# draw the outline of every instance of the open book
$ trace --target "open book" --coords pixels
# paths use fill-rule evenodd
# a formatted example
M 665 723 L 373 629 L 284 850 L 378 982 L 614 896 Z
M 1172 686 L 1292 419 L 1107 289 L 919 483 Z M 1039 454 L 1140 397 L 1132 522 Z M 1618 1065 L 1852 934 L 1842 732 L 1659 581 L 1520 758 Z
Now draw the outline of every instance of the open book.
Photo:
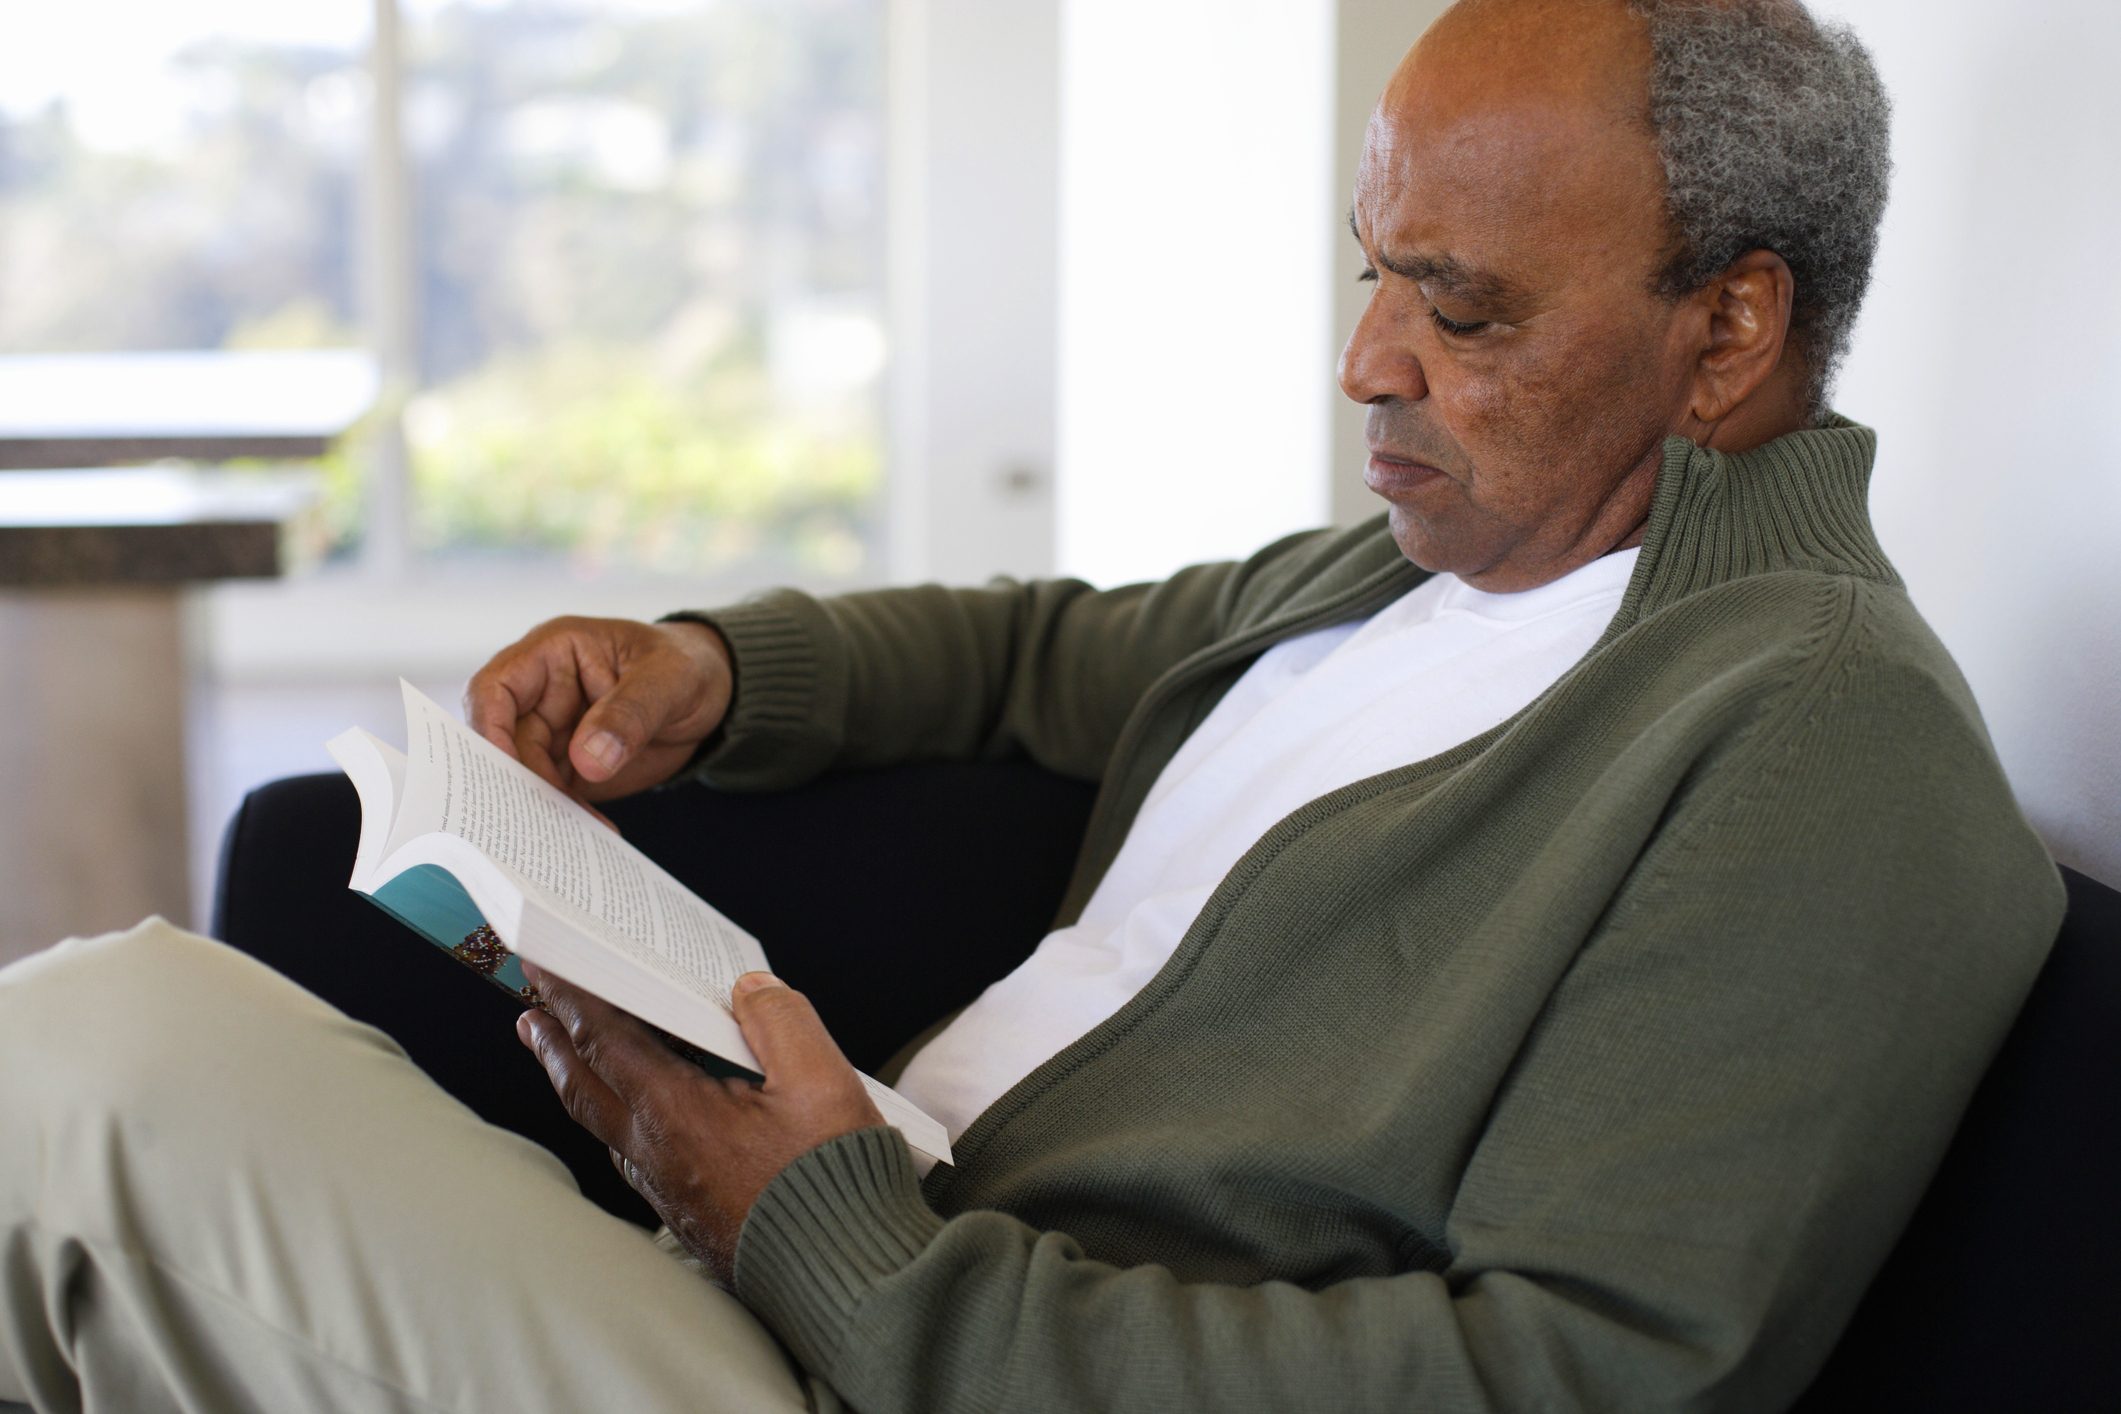
M 402 681 L 409 755 L 355 727 L 326 744 L 357 790 L 363 814 L 350 886 L 417 932 L 525 1000 L 532 1000 L 515 954 L 657 1027 L 679 1045 L 758 1076 L 760 1069 L 730 1009 L 731 987 L 740 974 L 768 967 L 761 945 L 568 797 Z M 914 1150 L 942 1163 L 951 1161 L 945 1128 L 889 1088 L 862 1077 L 884 1120 L 899 1129 Z

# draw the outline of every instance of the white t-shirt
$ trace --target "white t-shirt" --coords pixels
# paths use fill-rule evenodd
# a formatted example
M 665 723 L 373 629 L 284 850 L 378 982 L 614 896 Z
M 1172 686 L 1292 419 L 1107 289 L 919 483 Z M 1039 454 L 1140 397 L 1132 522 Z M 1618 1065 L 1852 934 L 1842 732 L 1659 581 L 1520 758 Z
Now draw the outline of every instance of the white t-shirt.
M 988 989 L 915 1056 L 896 1088 L 959 1137 L 978 1115 L 1031 1071 L 1117 1011 L 1163 967 L 1217 885 L 1249 847 L 1285 816 L 1322 795 L 1383 771 L 1436 756 L 1497 725 L 1527 705 L 1587 652 L 1616 612 L 1639 552 L 1631 549 L 1607 555 L 1553 583 L 1515 594 L 1482 593 L 1447 573 L 1432 577 L 1365 621 L 1315 631 L 1278 644 L 1259 658 L 1166 764 L 1079 921 L 1046 937 L 1027 961 Z

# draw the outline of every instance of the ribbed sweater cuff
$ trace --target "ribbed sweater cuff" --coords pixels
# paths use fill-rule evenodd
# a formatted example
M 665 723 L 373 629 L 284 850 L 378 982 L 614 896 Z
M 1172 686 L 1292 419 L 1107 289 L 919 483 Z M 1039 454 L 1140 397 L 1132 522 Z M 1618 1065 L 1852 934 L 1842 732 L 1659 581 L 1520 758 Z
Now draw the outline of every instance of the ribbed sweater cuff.
M 906 1143 L 895 1129 L 879 1126 L 841 1136 L 805 1154 L 785 1169 L 757 1199 L 741 1232 L 734 1283 L 739 1298 L 781 1338 L 804 1367 L 830 1379 L 833 1361 L 863 1300 L 877 1283 L 907 1266 L 945 1225 L 925 1203 Z
M 736 693 L 723 725 L 689 767 L 689 772 L 727 790 L 783 789 L 809 779 L 827 767 L 838 745 L 837 729 L 844 691 L 823 669 L 818 634 L 827 626 L 806 621 L 818 614 L 814 604 L 795 596 L 773 594 L 719 609 L 682 611 L 665 616 L 665 621 L 693 621 L 715 628 L 728 641 L 736 668 Z

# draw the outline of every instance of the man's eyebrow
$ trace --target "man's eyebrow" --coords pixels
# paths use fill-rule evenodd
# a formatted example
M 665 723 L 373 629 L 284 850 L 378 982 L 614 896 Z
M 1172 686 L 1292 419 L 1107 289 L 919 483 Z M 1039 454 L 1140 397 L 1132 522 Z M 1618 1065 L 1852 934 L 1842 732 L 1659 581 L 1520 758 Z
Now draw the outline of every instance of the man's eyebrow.
M 1473 303 L 1488 305 L 1508 305 L 1517 302 L 1523 295 L 1518 286 L 1500 275 L 1469 265 L 1450 255 L 1395 257 L 1380 251 L 1376 258 L 1379 265 L 1395 274 L 1420 284 L 1426 289 L 1440 287 L 1443 292 Z
M 1380 250 L 1374 258 L 1377 264 L 1403 278 L 1426 285 L 1440 286 L 1444 291 L 1461 299 L 1481 303 L 1508 304 L 1520 298 L 1523 292 L 1505 277 L 1469 264 L 1451 255 L 1394 256 Z M 1361 236 L 1352 207 L 1349 214 L 1349 230 L 1361 244 Z

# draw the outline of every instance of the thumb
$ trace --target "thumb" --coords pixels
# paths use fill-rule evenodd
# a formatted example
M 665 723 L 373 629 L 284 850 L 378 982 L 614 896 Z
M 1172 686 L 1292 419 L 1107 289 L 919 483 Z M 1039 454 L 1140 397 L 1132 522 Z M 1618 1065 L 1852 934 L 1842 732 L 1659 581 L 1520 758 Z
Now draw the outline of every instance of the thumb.
M 577 726 L 569 746 L 569 760 L 579 774 L 594 783 L 609 780 L 660 730 L 669 714 L 669 707 L 652 676 L 637 673 L 620 677 L 610 692 L 595 702 Z
M 739 978 L 732 991 L 733 1010 L 747 1042 L 765 1074 L 768 1086 L 797 1088 L 843 1076 L 851 1068 L 807 998 L 767 972 L 751 972 Z

